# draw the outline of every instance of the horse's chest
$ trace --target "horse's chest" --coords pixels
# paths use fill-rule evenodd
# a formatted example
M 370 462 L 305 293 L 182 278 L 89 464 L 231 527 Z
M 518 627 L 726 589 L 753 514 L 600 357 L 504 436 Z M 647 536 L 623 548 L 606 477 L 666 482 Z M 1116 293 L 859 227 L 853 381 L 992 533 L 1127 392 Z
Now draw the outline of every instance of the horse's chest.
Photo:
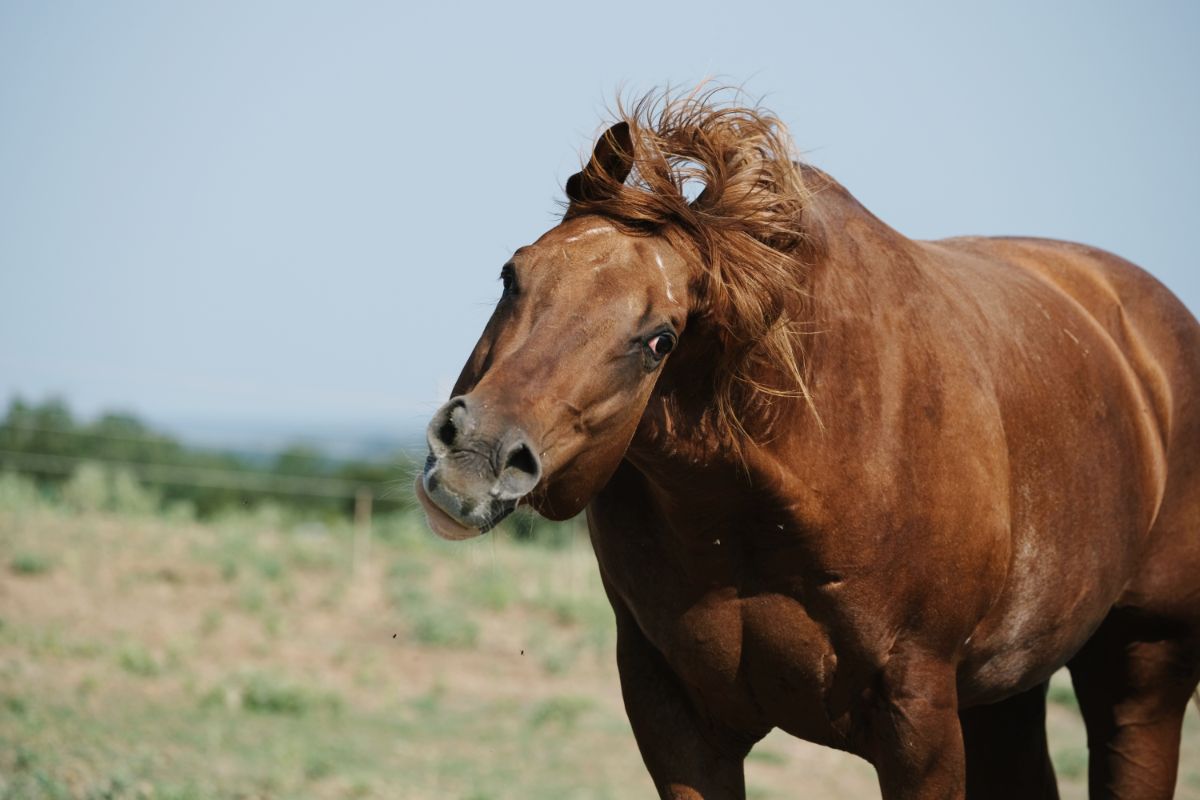
M 688 600 L 660 585 L 618 587 L 618 592 L 646 639 L 660 653 L 672 672 L 703 706 L 735 728 L 749 730 L 777 725 L 816 741 L 829 741 L 828 726 L 822 695 L 831 676 L 834 661 L 827 637 L 799 603 L 783 594 L 766 593 L 744 598 L 732 586 L 699 593 Z
M 818 741 L 827 740 L 822 696 L 834 663 L 828 638 L 789 589 L 797 584 L 794 560 L 780 555 L 764 559 L 749 555 L 747 548 L 736 546 L 739 526 L 715 520 L 693 528 L 695 535 L 684 540 L 670 536 L 639 510 L 647 507 L 623 498 L 624 502 L 596 502 L 589 518 L 593 544 L 604 579 L 626 625 L 637 627 L 627 633 L 645 641 L 661 655 L 668 668 L 699 704 L 734 728 L 766 732 L 764 727 L 779 726 Z
M 694 604 L 668 616 L 648 609 L 634 610 L 644 631 L 675 671 L 691 684 L 716 690 L 727 691 L 736 685 L 745 642 L 741 603 L 727 591 L 720 591 L 701 598 Z

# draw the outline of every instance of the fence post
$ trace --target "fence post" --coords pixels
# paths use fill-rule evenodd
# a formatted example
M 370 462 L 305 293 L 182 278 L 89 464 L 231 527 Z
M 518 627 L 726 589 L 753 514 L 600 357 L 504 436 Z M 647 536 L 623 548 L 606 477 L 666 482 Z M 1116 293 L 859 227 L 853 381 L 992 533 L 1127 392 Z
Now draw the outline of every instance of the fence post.
M 369 558 L 371 531 L 373 494 L 370 488 L 360 487 L 355 494 L 353 551 L 352 555 L 353 571 L 357 573 L 361 565 L 365 564 Z

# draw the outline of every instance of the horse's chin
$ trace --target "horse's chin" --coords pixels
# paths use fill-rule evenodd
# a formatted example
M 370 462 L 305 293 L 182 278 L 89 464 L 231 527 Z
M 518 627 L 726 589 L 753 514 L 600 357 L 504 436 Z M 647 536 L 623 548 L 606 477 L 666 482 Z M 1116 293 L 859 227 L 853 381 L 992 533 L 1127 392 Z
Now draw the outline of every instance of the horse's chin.
M 416 496 L 425 513 L 428 526 L 435 534 L 444 539 L 456 541 L 473 538 L 480 535 L 483 531 L 479 529 L 465 526 L 450 516 L 433 502 L 429 497 L 424 488 L 422 479 L 419 474 L 416 479 L 414 488 Z

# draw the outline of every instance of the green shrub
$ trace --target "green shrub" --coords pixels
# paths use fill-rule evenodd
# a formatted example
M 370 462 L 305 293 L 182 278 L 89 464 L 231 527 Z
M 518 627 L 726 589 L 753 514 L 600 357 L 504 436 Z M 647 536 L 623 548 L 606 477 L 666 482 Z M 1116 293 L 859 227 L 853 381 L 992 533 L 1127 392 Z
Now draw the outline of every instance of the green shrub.
M 548 699 L 537 704 L 530 713 L 529 724 L 533 729 L 552 724 L 569 730 L 575 727 L 580 717 L 592 708 L 594 704 L 588 697 L 562 696 Z
M 272 500 L 264 500 L 256 505 L 250 515 L 250 523 L 257 529 L 267 529 L 275 531 L 281 530 L 286 526 L 287 516 L 284 509 L 279 503 Z
M 1078 709 L 1078 702 L 1071 685 L 1052 683 L 1048 692 L 1048 702 L 1068 708 L 1073 709 Z
M 42 554 L 28 551 L 17 553 L 10 561 L 10 570 L 16 574 L 32 576 L 47 573 L 52 569 L 54 563 L 51 558 Z
M 424 608 L 428 602 L 428 595 L 426 585 L 430 570 L 429 561 L 400 557 L 389 567 L 387 587 L 389 598 L 398 609 L 408 612 L 416 608 Z
M 562 675 L 568 672 L 578 659 L 579 653 L 579 647 L 554 648 L 543 656 L 540 663 L 544 671 L 549 675 Z
M 118 654 L 118 662 L 125 671 L 141 677 L 153 677 L 161 674 L 164 668 L 164 662 L 144 647 L 136 643 L 122 647 Z
M 212 687 L 200 699 L 201 707 L 234 709 L 256 714 L 290 716 L 301 716 L 318 711 L 339 712 L 342 707 L 341 699 L 335 694 L 312 689 L 263 673 L 251 673 L 232 677 L 222 685 Z
M 324 754 L 312 754 L 305 760 L 304 767 L 304 772 L 305 778 L 311 781 L 317 781 L 334 774 L 337 766 L 333 759 Z
M 412 636 L 414 640 L 421 643 L 435 646 L 457 648 L 470 648 L 476 644 L 479 631 L 477 625 L 459 609 L 444 607 L 433 608 L 428 607 L 417 609 L 412 622 Z
M 1052 761 L 1056 772 L 1059 776 L 1072 780 L 1077 780 L 1086 775 L 1088 766 L 1088 754 L 1084 749 L 1077 747 L 1067 747 L 1056 750 L 1052 755 Z
M 42 506 L 42 498 L 35 484 L 31 479 L 16 473 L 4 471 L 0 473 L 0 511 L 24 512 Z
M 82 513 L 101 511 L 109 511 L 138 516 L 145 516 L 157 512 L 161 501 L 157 493 L 145 487 L 126 469 L 109 470 L 99 464 L 86 462 L 77 467 L 61 489 L 62 502 L 70 509 Z
M 781 766 L 787 764 L 787 758 L 782 754 L 776 751 L 767 749 L 755 748 L 747 755 L 747 760 L 775 766 Z
M 242 688 L 241 703 L 243 709 L 255 713 L 289 715 L 296 716 L 306 714 L 317 709 L 328 709 L 337 710 L 341 704 L 334 695 L 317 692 L 261 674 L 255 674 L 250 676 Z
M 517 589 L 512 576 L 493 568 L 473 571 L 464 571 L 456 582 L 455 595 L 462 598 L 467 603 L 493 611 L 502 611 L 508 607 L 517 596 Z
M 197 511 L 195 503 L 190 500 L 171 500 L 163 509 L 163 514 L 166 519 L 176 522 L 194 522 L 197 516 Z
M 18 717 L 23 717 L 27 715 L 29 711 L 29 705 L 27 700 L 22 697 L 13 695 L 6 696 L 0 705 L 8 712 Z
M 202 618 L 200 626 L 200 634 L 204 637 L 208 637 L 219 631 L 223 623 L 223 615 L 219 609 L 211 608 L 206 610 Z
M 145 487 L 126 469 L 119 468 L 112 472 L 109 478 L 107 509 L 119 513 L 140 516 L 147 516 L 156 512 L 160 505 L 160 499 L 157 493 Z
M 441 714 L 447 692 L 445 686 L 437 681 L 428 691 L 412 699 L 409 704 L 418 714 L 424 717 L 432 717 Z
M 255 561 L 255 565 L 260 575 L 270 581 L 276 581 L 280 580 L 284 573 L 284 565 L 277 555 L 260 551 Z
M 105 468 L 97 463 L 86 462 L 77 467 L 62 488 L 61 493 L 63 503 L 70 509 L 80 512 L 92 512 L 104 509 L 108 503 L 109 491 L 109 481 Z

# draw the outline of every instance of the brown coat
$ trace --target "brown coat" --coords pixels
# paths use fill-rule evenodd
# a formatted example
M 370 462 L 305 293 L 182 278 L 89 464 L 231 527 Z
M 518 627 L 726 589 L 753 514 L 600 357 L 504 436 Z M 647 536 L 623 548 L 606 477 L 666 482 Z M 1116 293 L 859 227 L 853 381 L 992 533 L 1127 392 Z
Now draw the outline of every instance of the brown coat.
M 589 167 L 567 187 L 573 199 L 565 221 L 513 258 L 507 291 L 447 405 L 431 424 L 431 458 L 418 492 L 436 530 L 455 537 L 487 528 L 519 501 L 560 519 L 586 506 L 593 544 L 617 620 L 619 665 L 628 713 L 650 774 L 663 797 L 743 797 L 742 758 L 772 728 L 861 755 L 876 766 L 885 798 L 1055 797 L 1043 726 L 1045 684 L 1054 670 L 1070 665 L 1093 748 L 1090 777 L 1094 797 L 1170 798 L 1174 786 L 1180 721 L 1200 677 L 1200 325 L 1159 282 L 1117 256 L 1080 245 L 1024 238 L 911 241 L 884 225 L 822 172 L 796 168 L 752 123 L 778 128 L 764 113 L 736 109 L 738 126 L 703 97 L 639 109 L 602 140 Z M 672 153 L 702 164 L 708 189 L 692 206 L 630 207 L 626 191 L 668 193 Z M 775 286 L 773 272 L 727 278 L 749 261 L 745 236 L 791 258 L 790 286 Z M 729 222 L 744 184 L 803 198 L 797 206 L 757 198 L 766 226 Z M 757 141 L 746 182 L 720 135 Z M 770 233 L 792 220 L 795 240 Z M 641 186 L 625 185 L 635 162 Z

